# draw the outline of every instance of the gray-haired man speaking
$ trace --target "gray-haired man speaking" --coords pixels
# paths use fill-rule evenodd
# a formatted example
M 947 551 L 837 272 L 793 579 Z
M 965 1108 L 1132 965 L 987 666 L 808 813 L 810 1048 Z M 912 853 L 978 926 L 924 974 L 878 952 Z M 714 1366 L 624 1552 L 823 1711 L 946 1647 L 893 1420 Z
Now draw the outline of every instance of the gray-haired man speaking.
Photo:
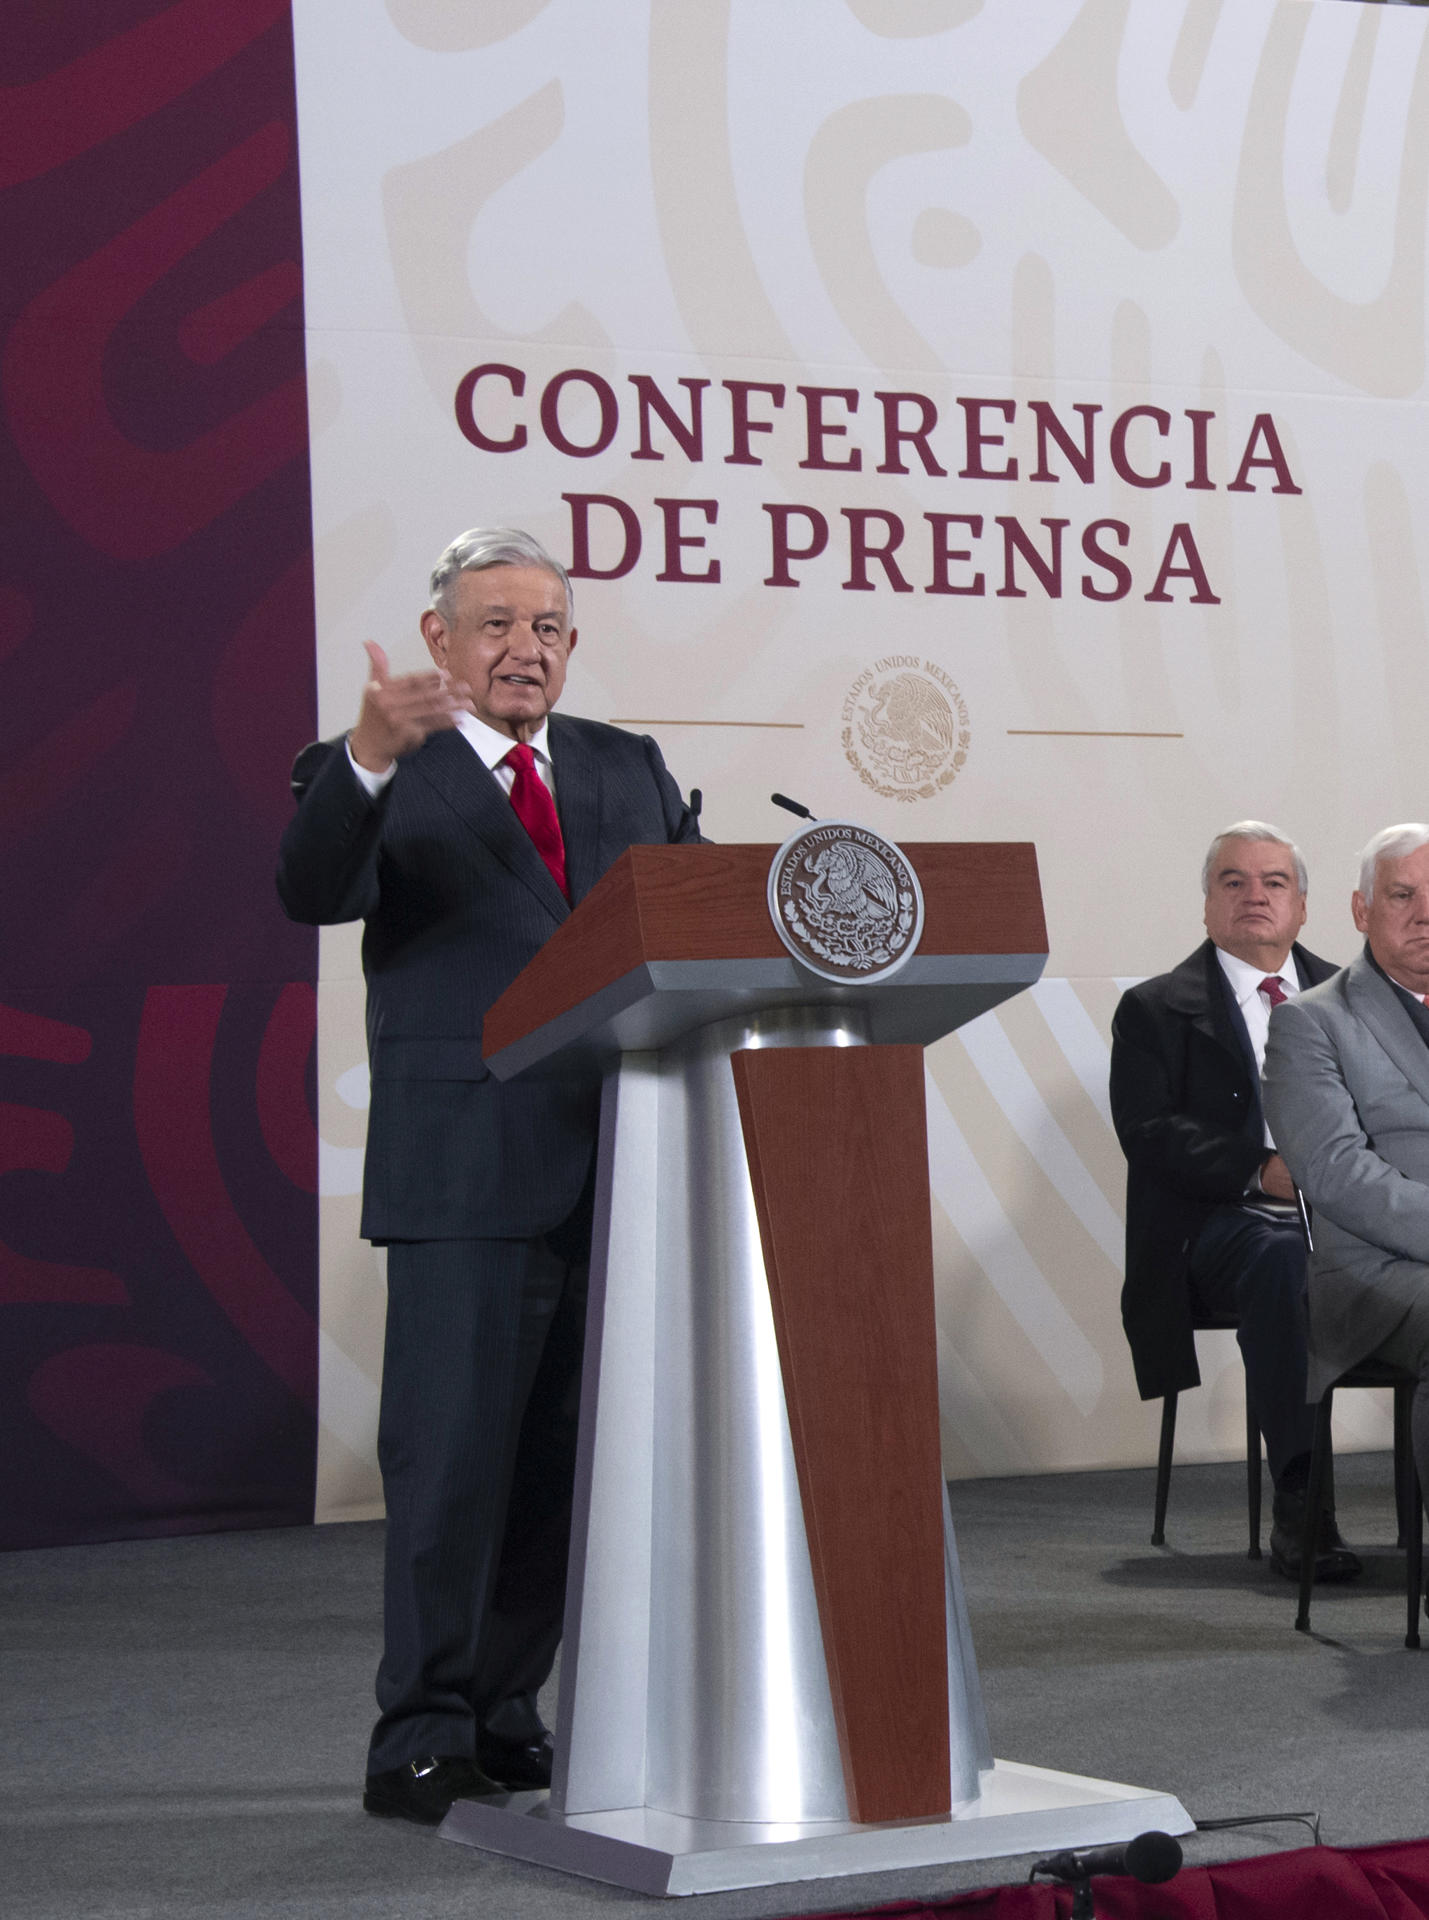
M 1351 910 L 1366 947 L 1348 968 L 1273 1016 L 1266 1062 L 1266 1109 L 1288 1165 L 1315 1212 L 1315 1250 L 1310 1269 L 1310 1392 L 1316 1396 L 1344 1369 L 1371 1355 L 1406 1366 L 1419 1374 L 1411 1433 L 1422 1488 L 1429 1490 L 1429 1007 L 1429 824 L 1407 823 L 1380 832 L 1365 847 Z
M 1206 941 L 1173 971 L 1142 982 L 1124 995 L 1114 1017 L 1111 1071 L 1112 1114 L 1128 1166 L 1123 1318 L 1143 1399 L 1183 1390 L 1200 1383 L 1192 1328 L 1195 1310 L 1237 1319 L 1249 1402 L 1262 1434 L 1275 1487 L 1270 1558 L 1280 1573 L 1297 1578 L 1313 1419 L 1306 1402 L 1305 1249 L 1293 1206 L 1290 1179 L 1262 1110 L 1260 1070 L 1272 1008 L 1329 977 L 1334 968 L 1295 942 L 1306 917 L 1306 874 L 1299 852 L 1279 828 L 1249 819 L 1226 828 L 1211 844 L 1202 871 Z M 1349 1578 L 1359 1567 L 1327 1513 L 1315 1556 L 1317 1579 Z
M 289 914 L 315 924 L 363 919 L 371 1096 L 361 1233 L 388 1248 L 388 1312 L 378 1447 L 387 1509 L 384 1646 L 364 1802 L 370 1812 L 435 1823 L 459 1796 L 549 1783 L 552 1745 L 535 1706 L 560 1638 L 600 1085 L 589 1073 L 498 1083 L 483 1064 L 484 1013 L 627 846 L 700 837 L 653 740 L 554 712 L 576 640 L 567 574 L 527 533 L 501 528 L 462 534 L 439 559 L 420 624 L 434 667 L 395 677 L 375 645 L 357 722 L 346 739 L 305 748 L 293 770 L 298 809 L 284 837 L 277 884 Z

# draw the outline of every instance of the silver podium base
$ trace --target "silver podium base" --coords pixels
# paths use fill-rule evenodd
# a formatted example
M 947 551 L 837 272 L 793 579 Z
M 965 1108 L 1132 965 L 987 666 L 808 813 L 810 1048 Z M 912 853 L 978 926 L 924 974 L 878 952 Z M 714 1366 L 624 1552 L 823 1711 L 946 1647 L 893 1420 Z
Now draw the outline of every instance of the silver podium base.
M 1150 1828 L 1182 1835 L 1194 1826 L 1174 1795 L 1000 1760 L 980 1776 L 980 1793 L 944 1820 L 862 1825 L 834 1821 L 800 1824 L 698 1821 L 644 1807 L 563 1815 L 551 1811 L 546 1794 L 528 1792 L 455 1802 L 439 1837 L 648 1894 L 685 1895 L 1123 1842 Z

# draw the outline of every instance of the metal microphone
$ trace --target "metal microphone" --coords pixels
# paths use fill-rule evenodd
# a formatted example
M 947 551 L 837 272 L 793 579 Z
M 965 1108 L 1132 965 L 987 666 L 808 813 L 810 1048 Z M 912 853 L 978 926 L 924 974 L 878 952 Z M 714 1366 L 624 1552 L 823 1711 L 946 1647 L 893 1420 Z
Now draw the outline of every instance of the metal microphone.
M 814 820 L 816 817 L 811 810 L 798 802 L 782 794 L 776 792 L 770 795 L 771 802 L 797 816 L 809 820 Z

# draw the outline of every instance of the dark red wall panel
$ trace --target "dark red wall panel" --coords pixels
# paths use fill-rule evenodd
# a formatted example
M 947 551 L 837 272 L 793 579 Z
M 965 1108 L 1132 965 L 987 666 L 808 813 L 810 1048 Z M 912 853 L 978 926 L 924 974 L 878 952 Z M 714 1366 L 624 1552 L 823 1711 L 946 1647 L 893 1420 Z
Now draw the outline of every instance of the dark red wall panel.
M 0 1544 L 9 1546 L 310 1519 L 316 1431 L 315 937 L 280 916 L 271 881 L 291 754 L 316 728 L 293 50 L 287 0 L 53 0 L 0 18 L 0 673 L 0 1441 Z

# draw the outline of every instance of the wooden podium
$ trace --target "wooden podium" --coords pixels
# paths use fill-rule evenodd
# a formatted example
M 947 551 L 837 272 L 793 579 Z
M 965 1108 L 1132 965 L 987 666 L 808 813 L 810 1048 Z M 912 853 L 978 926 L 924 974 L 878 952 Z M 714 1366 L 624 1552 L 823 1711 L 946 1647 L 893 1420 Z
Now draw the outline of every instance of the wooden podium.
M 892 978 L 860 986 L 826 981 L 790 956 L 765 904 L 773 846 L 631 847 L 487 1014 L 483 1052 L 500 1077 L 586 1063 L 605 1072 L 579 1459 L 553 1791 L 455 1803 L 443 1836 L 651 1892 L 687 1892 L 1130 1837 L 1153 1823 L 1184 1832 L 1190 1823 L 1167 1797 L 992 1761 L 941 1470 L 922 1047 L 1035 982 L 1047 947 L 1033 847 L 993 844 L 907 846 L 927 911 L 919 948 Z

